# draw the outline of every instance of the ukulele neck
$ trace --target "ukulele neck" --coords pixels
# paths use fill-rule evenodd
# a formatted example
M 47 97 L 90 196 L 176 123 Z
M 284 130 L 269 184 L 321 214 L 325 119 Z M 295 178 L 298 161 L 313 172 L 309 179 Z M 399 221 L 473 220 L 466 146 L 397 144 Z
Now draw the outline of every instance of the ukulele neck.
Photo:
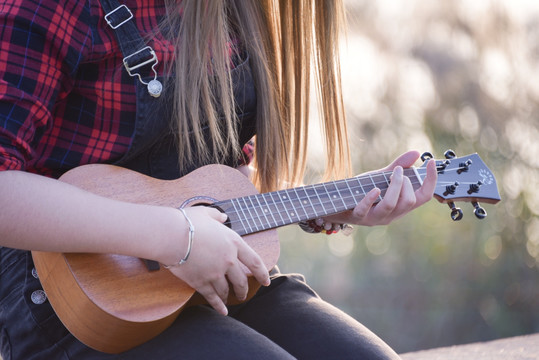
M 372 189 L 379 188 L 381 192 L 377 202 L 382 200 L 389 185 L 392 172 L 376 172 L 341 180 L 328 182 L 242 197 L 218 202 L 213 205 L 225 211 L 229 218 L 228 225 L 240 235 L 244 235 L 334 214 L 353 209 Z M 421 186 L 422 181 L 415 168 L 404 169 L 404 175 L 410 178 L 415 190 Z

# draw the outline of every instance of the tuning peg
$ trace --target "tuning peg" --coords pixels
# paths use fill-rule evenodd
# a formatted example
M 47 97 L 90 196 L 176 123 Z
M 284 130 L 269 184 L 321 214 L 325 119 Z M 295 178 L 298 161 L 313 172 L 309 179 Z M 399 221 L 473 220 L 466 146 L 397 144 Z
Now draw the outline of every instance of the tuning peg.
M 455 206 L 454 202 L 449 202 L 448 204 L 451 209 L 451 217 L 453 221 L 458 221 L 462 219 L 463 217 L 463 211 Z
M 447 160 L 440 161 L 438 164 L 438 166 L 439 170 L 443 170 L 452 163 L 451 162 L 449 159 L 445 159 Z
M 446 167 L 451 164 L 451 161 L 447 159 L 442 161 L 437 161 L 436 163 L 436 167 L 438 174 L 444 174 Z
M 452 159 L 456 157 L 456 153 L 453 150 L 449 149 L 444 153 L 445 158 L 448 159 Z
M 487 217 L 487 213 L 485 209 L 480 206 L 478 202 L 472 202 L 472 204 L 474 207 L 474 214 L 479 220 L 483 219 Z
M 468 171 L 471 164 L 472 164 L 472 160 L 470 159 L 466 160 L 468 161 L 459 164 L 459 169 L 457 171 L 458 174 L 461 174 L 462 172 L 466 172 Z
M 479 181 L 475 184 L 470 184 L 469 191 L 468 189 L 468 194 L 476 193 L 479 192 L 480 186 L 484 184 L 483 183 L 482 181 Z
M 421 160 L 424 162 L 425 162 L 435 157 L 431 154 L 433 153 L 428 152 L 424 152 L 421 156 Z
M 453 195 L 455 193 L 456 189 L 460 184 L 458 181 L 455 181 L 455 183 L 451 185 L 446 186 L 446 191 L 444 192 L 444 196 L 451 195 L 449 194 Z

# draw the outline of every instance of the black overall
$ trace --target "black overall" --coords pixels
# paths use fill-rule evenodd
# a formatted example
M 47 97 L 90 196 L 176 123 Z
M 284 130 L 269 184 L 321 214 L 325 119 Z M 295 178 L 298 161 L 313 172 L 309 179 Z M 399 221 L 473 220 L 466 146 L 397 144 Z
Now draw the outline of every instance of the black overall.
M 284 359 L 292 358 L 307 359 L 386 359 L 398 357 L 387 345 L 355 320 L 319 298 L 300 275 L 282 275 L 275 269 L 270 287 L 263 288 L 247 303 L 230 307 L 228 316 L 219 315 L 209 306 L 190 307 L 182 312 L 175 323 L 157 337 L 140 346 L 119 355 L 104 354 L 89 348 L 73 337 L 66 329 L 55 314 L 42 289 L 29 252 L 0 247 L 0 352 L 4 360 L 59 359 Z M 166 85 L 162 96 L 156 99 L 149 95 L 145 86 L 137 82 L 137 116 L 134 136 L 130 150 L 116 163 L 161 179 L 178 178 L 190 170 L 180 171 L 177 164 L 177 151 L 166 112 L 166 95 L 172 92 Z M 241 121 L 240 138 L 242 145 L 252 137 L 255 130 L 256 94 L 247 59 L 233 69 L 238 116 Z M 230 158 L 223 162 L 234 167 L 239 160 Z

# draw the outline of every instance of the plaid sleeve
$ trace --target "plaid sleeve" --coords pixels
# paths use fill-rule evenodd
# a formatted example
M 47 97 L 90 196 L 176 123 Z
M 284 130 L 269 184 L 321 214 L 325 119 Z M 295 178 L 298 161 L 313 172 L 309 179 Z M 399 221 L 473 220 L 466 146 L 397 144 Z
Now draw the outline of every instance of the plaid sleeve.
M 0 5 L 0 170 L 15 169 L 24 169 L 26 161 L 32 158 L 33 146 L 46 129 L 50 127 L 52 110 L 55 103 L 70 87 L 70 75 L 75 71 L 84 48 L 90 41 L 89 29 L 81 20 L 88 6 L 86 1 L 16 0 L 3 0 Z

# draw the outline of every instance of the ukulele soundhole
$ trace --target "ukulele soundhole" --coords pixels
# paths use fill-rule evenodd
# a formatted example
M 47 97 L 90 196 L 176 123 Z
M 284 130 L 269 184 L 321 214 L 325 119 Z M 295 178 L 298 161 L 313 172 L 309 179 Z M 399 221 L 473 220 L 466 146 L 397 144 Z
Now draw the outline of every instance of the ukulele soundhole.
M 208 196 L 197 196 L 186 199 L 178 208 L 185 208 L 191 206 L 209 206 L 214 205 L 212 204 L 218 201 L 218 200 Z

